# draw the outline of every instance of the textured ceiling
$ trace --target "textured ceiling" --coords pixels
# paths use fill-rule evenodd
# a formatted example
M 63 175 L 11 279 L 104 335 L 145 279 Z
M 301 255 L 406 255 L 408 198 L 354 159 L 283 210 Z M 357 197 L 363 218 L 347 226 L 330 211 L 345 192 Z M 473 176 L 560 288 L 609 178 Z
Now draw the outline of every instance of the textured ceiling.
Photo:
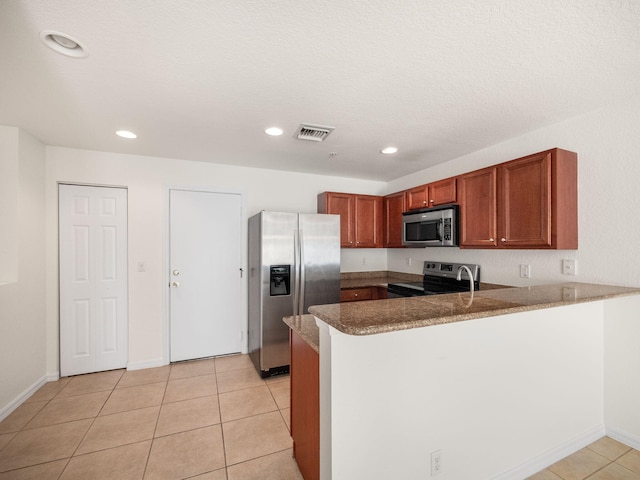
M 0 0 L 0 124 L 20 126 L 50 145 L 381 180 L 393 179 L 413 172 L 640 93 L 640 2 L 607 0 L 560 1 L 556 0 L 423 0 L 248 1 L 198 0 Z M 47 48 L 38 40 L 41 30 L 56 30 L 75 37 L 88 48 L 88 58 L 70 59 Z M 337 127 L 322 144 L 293 139 L 295 129 L 303 122 Z M 140 138 L 133 141 L 114 136 L 115 129 L 134 130 Z M 270 138 L 262 132 L 273 124 L 286 130 L 282 137 Z M 383 156 L 378 151 L 389 144 L 401 149 L 394 156 Z

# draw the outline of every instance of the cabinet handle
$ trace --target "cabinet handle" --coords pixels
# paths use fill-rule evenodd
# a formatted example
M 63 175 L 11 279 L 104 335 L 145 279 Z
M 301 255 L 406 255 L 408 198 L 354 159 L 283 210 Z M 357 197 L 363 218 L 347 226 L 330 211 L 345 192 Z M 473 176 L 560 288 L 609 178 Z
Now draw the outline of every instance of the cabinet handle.
M 424 202 L 423 200 L 423 205 L 426 205 L 427 204 L 426 199 Z
M 354 297 L 358 297 L 358 294 L 356 293 L 355 292 Z
M 501 238 L 501 242 L 506 242 L 506 238 Z
M 494 238 L 489 238 L 489 242 L 494 242 Z
M 430 199 L 430 203 L 434 203 L 434 200 L 432 199 Z

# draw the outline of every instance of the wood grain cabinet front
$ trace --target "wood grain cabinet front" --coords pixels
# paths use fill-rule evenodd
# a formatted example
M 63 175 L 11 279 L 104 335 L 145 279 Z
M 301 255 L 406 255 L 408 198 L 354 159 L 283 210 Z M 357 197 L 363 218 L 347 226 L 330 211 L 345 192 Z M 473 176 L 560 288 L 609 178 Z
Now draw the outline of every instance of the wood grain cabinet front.
M 460 247 L 467 248 L 548 249 L 578 249 L 577 208 L 577 155 L 573 152 L 557 149 L 553 149 L 459 176 L 460 222 Z
M 319 409 L 319 355 L 305 340 L 294 331 L 290 329 L 290 383 L 290 413 L 291 435 L 293 439 L 293 453 L 304 480 L 318 480 L 320 476 L 320 432 Z
M 456 203 L 457 199 L 456 178 L 453 177 L 413 188 L 405 191 L 406 197 L 407 210 L 411 210 L 430 207 L 452 203 Z
M 348 302 L 368 300 L 387 299 L 387 290 L 385 287 L 377 286 L 368 286 L 368 287 L 341 289 L 340 302 Z
M 402 217 L 402 213 L 407 210 L 405 201 L 406 196 L 404 191 L 388 195 L 383 198 L 383 246 L 388 248 L 399 247 L 403 247 L 402 242 L 402 228 L 403 224 Z
M 382 197 L 378 196 L 331 192 L 325 192 L 318 195 L 318 213 L 339 214 L 341 219 L 341 248 L 375 248 L 382 247 Z

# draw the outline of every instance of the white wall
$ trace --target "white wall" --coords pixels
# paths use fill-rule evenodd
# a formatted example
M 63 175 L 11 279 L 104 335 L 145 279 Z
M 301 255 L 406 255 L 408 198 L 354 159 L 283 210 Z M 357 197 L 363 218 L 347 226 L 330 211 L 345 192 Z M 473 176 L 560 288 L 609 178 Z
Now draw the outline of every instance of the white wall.
M 154 365 L 162 359 L 163 331 L 163 304 L 165 291 L 163 277 L 164 230 L 166 217 L 165 186 L 188 186 L 211 187 L 243 192 L 245 200 L 245 219 L 261 210 L 316 212 L 317 194 L 326 190 L 376 194 L 382 194 L 387 184 L 379 182 L 238 167 L 180 160 L 117 154 L 55 147 L 47 147 L 46 207 L 47 213 L 47 364 L 49 373 L 58 371 L 58 341 L 57 188 L 58 182 L 123 186 L 128 188 L 129 228 L 129 363 L 133 368 Z M 371 255 L 374 261 L 367 263 L 369 269 L 386 270 L 386 255 L 381 251 Z M 342 251 L 345 264 L 350 265 L 361 261 L 361 252 Z M 146 273 L 137 272 L 135 267 L 138 261 L 146 262 Z
M 353 336 L 344 334 L 320 322 L 321 458 L 321 478 L 348 479 L 430 479 L 430 453 L 441 450 L 442 470 L 437 478 L 444 480 L 523 479 L 604 435 L 604 302 L 593 302 L 565 307 L 525 312 L 375 335 Z M 632 377 L 634 370 L 625 369 Z M 331 439 L 324 436 L 328 429 Z
M 2 235 L 0 235 L 0 285 L 7 283 L 15 282 L 18 278 L 18 204 L 19 148 L 19 131 L 17 127 L 0 126 L 0 225 L 2 225 Z
M 13 149 L 17 155 L 17 179 L 15 192 L 18 216 L 11 224 L 1 223 L 0 228 L 3 234 L 15 234 L 17 239 L 17 262 L 18 274 L 11 283 L 0 285 L 0 420 L 12 410 L 25 392 L 44 381 L 46 372 L 45 277 L 45 201 L 44 196 L 45 174 L 45 146 L 22 130 L 12 127 L 1 127 L 6 132 L 6 128 L 13 129 L 12 136 L 15 144 Z M 0 161 L 13 161 L 4 156 Z
M 640 383 L 637 379 L 640 368 L 640 350 L 639 346 L 640 332 L 640 295 L 612 300 L 605 302 L 605 311 L 606 317 L 604 335 L 605 361 L 605 422 L 608 435 L 636 449 L 640 448 Z
M 522 286 L 553 282 L 578 281 L 633 286 L 640 286 L 640 256 L 637 252 L 640 227 L 638 216 L 640 209 L 640 136 L 637 129 L 640 124 L 640 98 L 635 98 L 624 104 L 605 108 L 526 134 L 508 141 L 400 179 L 390 182 L 386 193 L 392 193 L 410 187 L 499 163 L 547 149 L 557 147 L 577 152 L 579 176 L 579 249 L 575 251 L 546 251 L 534 250 L 514 251 L 443 249 L 389 249 L 388 268 L 392 270 L 419 273 L 424 259 L 476 263 L 482 266 L 482 281 Z M 565 258 L 577 259 L 577 277 L 569 277 L 561 274 L 561 261 Z M 519 264 L 531 264 L 531 279 L 520 279 Z M 412 267 L 406 267 L 406 257 L 412 257 Z

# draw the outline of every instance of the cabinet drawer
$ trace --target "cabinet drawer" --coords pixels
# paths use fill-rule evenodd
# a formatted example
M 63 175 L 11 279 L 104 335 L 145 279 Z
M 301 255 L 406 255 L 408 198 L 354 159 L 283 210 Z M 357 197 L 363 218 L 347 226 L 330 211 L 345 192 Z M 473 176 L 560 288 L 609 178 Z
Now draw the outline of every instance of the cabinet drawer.
M 356 288 L 354 289 L 343 289 L 340 294 L 341 302 L 346 302 L 366 300 L 371 300 L 373 297 L 371 288 Z

